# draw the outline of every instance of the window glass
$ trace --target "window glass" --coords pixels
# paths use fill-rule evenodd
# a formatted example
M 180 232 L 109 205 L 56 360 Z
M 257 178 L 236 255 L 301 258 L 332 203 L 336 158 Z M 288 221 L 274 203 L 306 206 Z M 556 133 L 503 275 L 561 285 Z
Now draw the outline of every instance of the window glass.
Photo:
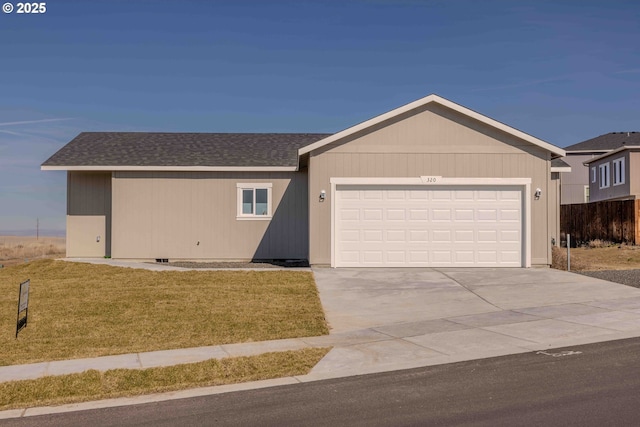
M 253 189 L 243 189 L 242 192 L 242 213 L 245 214 L 253 214 Z
M 606 188 L 610 186 L 610 165 L 608 162 L 599 166 L 600 174 L 600 183 L 599 187 L 602 188 Z
M 255 215 L 268 215 L 268 189 L 255 189 L 256 199 L 256 210 Z
M 613 180 L 614 185 L 616 185 L 623 184 L 625 180 L 624 171 L 624 158 L 620 158 L 613 161 L 613 173 L 614 177 Z

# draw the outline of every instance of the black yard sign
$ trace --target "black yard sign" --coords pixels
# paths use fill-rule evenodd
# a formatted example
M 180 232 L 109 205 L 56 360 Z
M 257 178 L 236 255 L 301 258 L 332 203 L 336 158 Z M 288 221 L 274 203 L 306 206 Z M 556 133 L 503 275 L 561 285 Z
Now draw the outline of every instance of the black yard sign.
M 27 326 L 28 314 L 28 305 L 29 293 L 30 279 L 20 284 L 17 319 L 16 332 L 16 339 L 17 339 L 19 331 Z M 25 312 L 22 318 L 21 313 Z

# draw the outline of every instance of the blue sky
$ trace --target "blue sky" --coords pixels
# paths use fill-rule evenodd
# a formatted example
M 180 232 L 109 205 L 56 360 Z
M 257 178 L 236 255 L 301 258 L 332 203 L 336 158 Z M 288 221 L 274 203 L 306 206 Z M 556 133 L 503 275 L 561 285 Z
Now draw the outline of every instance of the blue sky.
M 429 94 L 435 93 L 561 147 L 612 131 L 640 131 L 640 3 L 633 1 L 413 1 L 409 0 L 323 1 L 75 1 L 47 0 L 45 14 L 0 14 L 0 233 L 35 230 L 36 217 L 45 231 L 65 230 L 65 172 L 40 172 L 39 165 L 81 131 L 302 132 L 335 132 Z

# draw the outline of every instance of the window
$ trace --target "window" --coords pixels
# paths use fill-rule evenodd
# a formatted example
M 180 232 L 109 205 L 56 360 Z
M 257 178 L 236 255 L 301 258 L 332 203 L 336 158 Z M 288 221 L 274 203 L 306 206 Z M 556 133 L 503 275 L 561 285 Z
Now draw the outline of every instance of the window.
M 591 167 L 591 181 L 592 183 L 596 183 L 597 176 L 596 173 L 596 167 L 594 166 L 595 167 Z
M 625 183 L 625 163 L 624 158 L 621 158 L 613 160 L 613 185 L 620 185 Z
M 271 208 L 271 197 L 272 183 L 237 183 L 237 219 L 270 219 L 272 215 Z
M 608 162 L 599 166 L 600 178 L 600 183 L 599 188 L 606 188 L 610 186 L 610 163 Z

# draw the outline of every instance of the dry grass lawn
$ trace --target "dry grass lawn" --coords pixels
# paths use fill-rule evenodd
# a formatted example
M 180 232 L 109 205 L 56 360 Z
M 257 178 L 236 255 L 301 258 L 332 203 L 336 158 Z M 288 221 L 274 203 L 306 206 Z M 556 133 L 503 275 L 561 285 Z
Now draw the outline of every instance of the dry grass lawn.
M 61 257 L 65 257 L 65 238 L 61 237 L 48 237 L 8 236 L 0 236 L 0 264 L 7 266 L 23 263 L 27 260 L 44 258 Z
M 327 334 L 328 330 L 313 278 L 311 273 L 286 271 L 210 271 L 160 272 L 44 259 L 0 269 L 0 365 L 7 365 L 148 351 L 277 339 Z M 15 340 L 15 328 L 19 283 L 31 279 L 28 325 Z
M 570 252 L 571 258 L 571 270 L 580 271 L 617 270 L 640 269 L 640 246 L 620 245 L 610 245 L 612 246 L 571 248 Z M 553 267 L 559 269 L 566 270 L 567 256 L 567 249 L 553 247 Z
M 54 405 L 92 400 L 170 391 L 198 387 L 219 385 L 307 374 L 327 352 L 328 348 L 309 348 L 295 351 L 268 353 L 256 356 L 228 358 L 219 360 L 212 360 L 196 363 L 141 370 L 130 370 L 120 369 L 101 372 L 93 370 L 77 374 L 44 377 L 40 379 L 0 383 L 0 410 L 27 407 L 37 405 Z

